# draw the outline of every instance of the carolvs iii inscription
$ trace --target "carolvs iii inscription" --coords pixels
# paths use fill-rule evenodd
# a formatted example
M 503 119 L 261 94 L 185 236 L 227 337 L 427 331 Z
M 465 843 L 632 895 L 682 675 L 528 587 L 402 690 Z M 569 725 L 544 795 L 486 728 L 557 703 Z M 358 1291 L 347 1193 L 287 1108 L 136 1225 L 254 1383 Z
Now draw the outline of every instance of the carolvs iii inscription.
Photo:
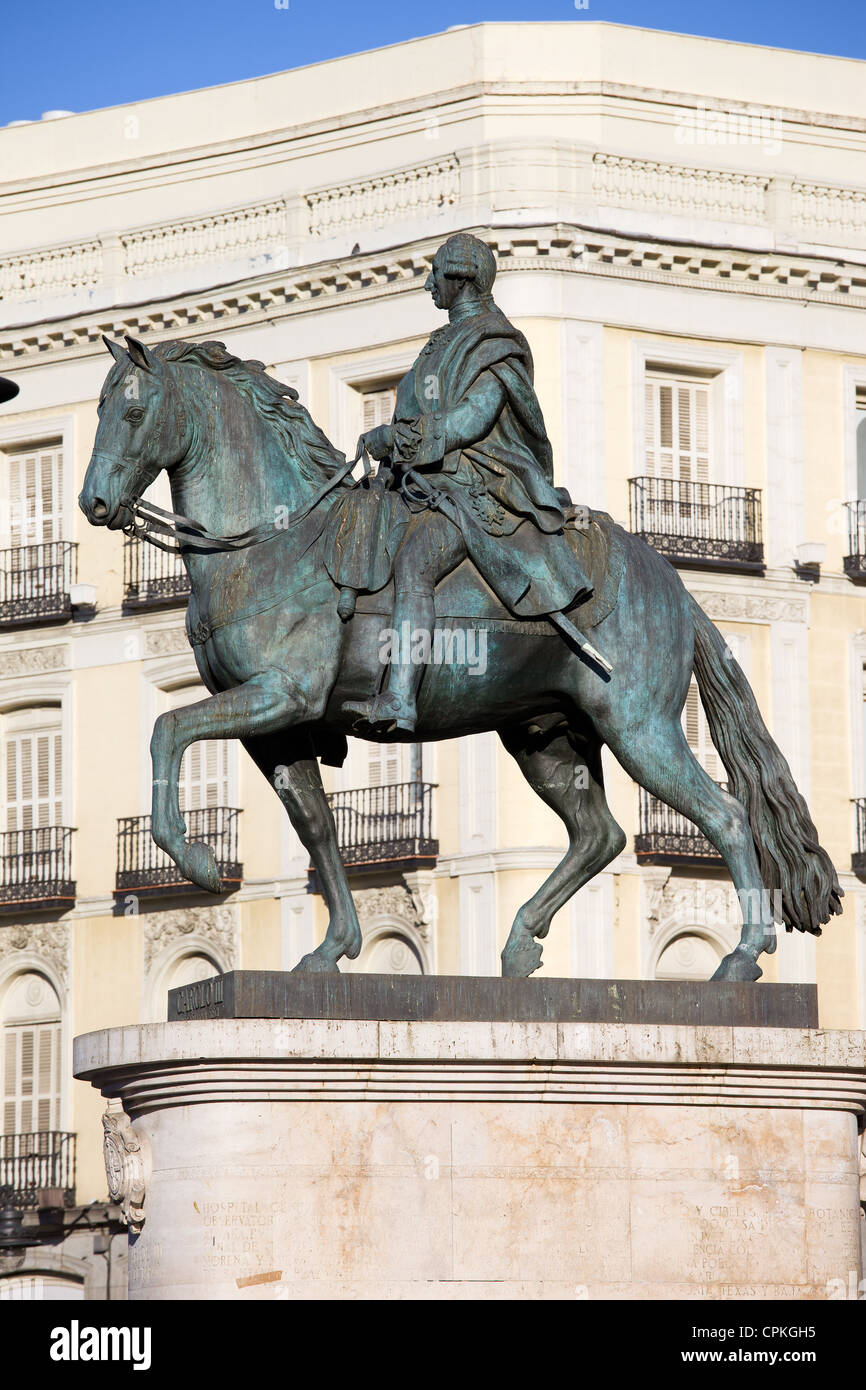
M 815 934 L 841 907 L 839 882 L 785 761 L 765 727 L 748 682 L 718 632 L 664 558 L 605 514 L 579 507 L 554 481 L 551 449 L 534 389 L 531 348 L 492 299 L 496 260 L 484 242 L 460 233 L 438 249 L 427 284 L 436 306 L 449 312 L 399 386 L 393 421 L 363 436 L 354 461 L 335 450 L 290 389 L 267 376 L 261 363 L 240 361 L 217 342 L 106 343 L 114 360 L 103 387 L 95 445 L 79 503 L 90 521 L 181 552 L 192 586 L 186 627 L 210 699 L 160 716 L 153 731 L 153 836 L 189 880 L 215 893 L 220 881 L 211 849 L 188 838 L 177 798 L 183 750 L 198 739 L 238 738 L 276 790 L 315 866 L 331 916 L 325 940 L 295 968 L 336 972 L 339 958 L 359 955 L 361 935 L 317 763 L 341 764 L 348 732 L 376 741 L 444 739 L 495 729 L 532 787 L 561 817 L 569 832 L 569 850 L 545 883 L 518 912 L 502 954 L 503 975 L 527 976 L 538 967 L 552 916 L 626 845 L 606 803 L 600 755 L 605 743 L 636 782 L 696 823 L 724 858 L 744 908 L 741 940 L 713 978 L 752 981 L 760 977 L 759 955 L 776 950 L 776 923 Z M 486 635 L 486 663 L 411 661 L 403 650 L 382 663 L 384 624 L 442 638 L 468 626 Z M 693 671 L 730 790 L 717 786 L 689 750 L 680 718 Z M 172 513 L 140 500 L 162 468 L 171 477 Z M 356 482 L 351 469 L 363 457 L 366 475 Z

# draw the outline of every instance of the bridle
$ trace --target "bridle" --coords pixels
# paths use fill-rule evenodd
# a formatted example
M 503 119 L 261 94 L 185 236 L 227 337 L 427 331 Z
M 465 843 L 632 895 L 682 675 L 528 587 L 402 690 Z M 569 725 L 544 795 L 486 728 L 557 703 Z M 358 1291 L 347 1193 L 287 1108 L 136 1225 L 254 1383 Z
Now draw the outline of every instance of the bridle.
M 120 505 L 132 514 L 132 520 L 121 528 L 125 535 L 148 543 L 168 553 L 179 554 L 189 550 L 204 552 L 242 550 L 266 541 L 304 519 L 324 498 L 345 481 L 359 460 L 363 459 L 365 476 L 369 476 L 371 469 L 370 462 L 365 450 L 360 449 L 355 457 L 345 462 L 302 508 L 280 519 L 279 527 L 272 520 L 233 536 L 215 535 L 194 520 L 134 497 L 133 487 L 121 500 Z M 132 484 L 148 471 L 139 464 L 132 475 Z M 155 472 L 145 485 L 154 480 Z

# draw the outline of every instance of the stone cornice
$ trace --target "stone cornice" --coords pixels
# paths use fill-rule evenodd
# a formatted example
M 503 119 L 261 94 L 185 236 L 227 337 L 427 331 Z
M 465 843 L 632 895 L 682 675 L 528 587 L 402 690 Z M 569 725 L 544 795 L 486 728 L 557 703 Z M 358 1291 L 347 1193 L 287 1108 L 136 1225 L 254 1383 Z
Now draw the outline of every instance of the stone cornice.
M 375 1100 L 473 1099 L 560 1103 L 609 1103 L 612 1093 L 620 1103 L 846 1110 L 861 1116 L 866 1110 L 866 1033 L 845 1031 L 580 1023 L 402 1023 L 322 1020 L 221 1020 L 131 1026 L 76 1037 L 73 1074 L 120 1098 L 131 1119 L 170 1103 L 190 1104 L 308 1099 Z
M 80 197 L 98 192 L 123 193 L 123 181 L 139 176 L 137 186 L 148 186 L 146 180 L 164 185 L 171 170 L 175 178 L 187 178 L 206 161 L 223 161 L 235 168 L 239 159 L 250 163 L 263 154 L 274 160 L 297 159 L 322 146 L 323 138 L 331 137 L 327 145 L 333 149 L 335 140 L 349 148 L 356 146 L 363 127 L 370 127 L 373 139 L 379 136 L 384 123 L 419 117 L 418 130 L 432 110 L 441 115 L 475 102 L 493 98 L 504 115 L 513 114 L 526 99 L 583 101 L 604 100 L 670 109 L 669 122 L 676 122 L 684 109 L 739 113 L 768 117 L 799 130 L 804 135 L 817 135 L 824 130 L 866 136 L 866 119 L 856 116 L 765 104 L 637 85 L 593 80 L 571 81 L 473 81 L 460 86 L 420 94 L 417 98 L 384 103 L 295 125 L 247 134 L 232 140 L 169 151 L 156 151 L 149 156 L 64 170 L 62 174 L 10 181 L 0 189 L 0 202 L 53 189 L 64 191 L 64 202 L 74 186 Z M 147 108 L 147 101 L 116 108 L 134 115 Z M 121 180 L 120 186 L 111 187 L 111 180 Z M 208 175 L 221 172 L 218 168 L 208 170 Z
M 145 336 L 150 340 L 191 337 L 221 329 L 235 329 L 338 306 L 373 301 L 421 288 L 442 233 L 382 251 L 320 262 L 191 292 L 106 310 L 69 315 L 38 324 L 14 324 L 0 333 L 0 362 L 23 366 L 103 353 L 102 334 Z M 477 226 L 470 229 L 489 243 L 497 254 L 500 274 L 538 272 L 572 274 L 762 298 L 795 303 L 866 309 L 866 266 L 840 258 L 756 251 L 631 236 L 563 223 L 531 227 Z

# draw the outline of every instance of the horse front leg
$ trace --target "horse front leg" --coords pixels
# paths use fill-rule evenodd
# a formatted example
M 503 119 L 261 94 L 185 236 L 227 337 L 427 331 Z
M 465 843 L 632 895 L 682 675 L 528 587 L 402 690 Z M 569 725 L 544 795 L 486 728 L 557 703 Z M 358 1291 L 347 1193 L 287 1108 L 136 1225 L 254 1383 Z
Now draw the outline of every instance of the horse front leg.
M 218 894 L 222 884 L 211 847 L 199 842 L 187 842 L 186 825 L 179 807 L 178 784 L 183 753 L 191 743 L 206 739 L 246 738 L 256 734 L 266 734 L 302 720 L 307 712 L 307 701 L 301 689 L 283 673 L 269 672 L 234 688 L 220 692 L 208 699 L 161 715 L 155 723 L 151 743 L 153 776 L 152 833 L 154 841 L 169 854 L 185 877 L 207 891 Z
M 282 733 L 243 739 L 244 747 L 276 791 L 316 869 L 329 914 L 329 923 L 324 941 L 296 965 L 293 972 L 338 972 L 338 961 L 343 955 L 353 960 L 361 952 L 362 936 L 340 851 L 334 818 L 323 787 L 319 767 L 309 736 L 288 742 Z

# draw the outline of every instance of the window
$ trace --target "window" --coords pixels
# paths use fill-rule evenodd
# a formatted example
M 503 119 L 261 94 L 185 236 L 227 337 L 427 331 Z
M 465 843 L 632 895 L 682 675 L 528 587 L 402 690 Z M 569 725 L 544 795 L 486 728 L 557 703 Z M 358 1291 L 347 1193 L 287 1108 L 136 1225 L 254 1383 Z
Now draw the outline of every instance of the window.
M 3 750 L 6 801 L 5 816 L 5 830 L 10 831 L 62 824 L 63 765 L 60 709 L 50 707 L 43 710 L 29 710 L 7 716 Z
M 60 1129 L 61 1075 L 60 1057 L 61 1039 L 60 1001 L 50 982 L 39 974 L 32 972 L 18 976 L 5 995 L 3 1013 L 3 1133 L 8 1134 L 26 1134 Z
M 8 544 L 13 548 L 63 539 L 63 451 L 59 440 L 8 450 L 9 525 Z
M 362 399 L 362 428 L 364 432 L 368 431 L 382 424 L 390 424 L 393 417 L 396 400 L 396 386 L 387 386 L 382 388 L 365 390 L 361 391 Z
M 645 471 L 651 476 L 687 482 L 708 482 L 711 470 L 712 378 L 703 373 L 676 372 L 654 368 L 648 363 L 645 381 Z

